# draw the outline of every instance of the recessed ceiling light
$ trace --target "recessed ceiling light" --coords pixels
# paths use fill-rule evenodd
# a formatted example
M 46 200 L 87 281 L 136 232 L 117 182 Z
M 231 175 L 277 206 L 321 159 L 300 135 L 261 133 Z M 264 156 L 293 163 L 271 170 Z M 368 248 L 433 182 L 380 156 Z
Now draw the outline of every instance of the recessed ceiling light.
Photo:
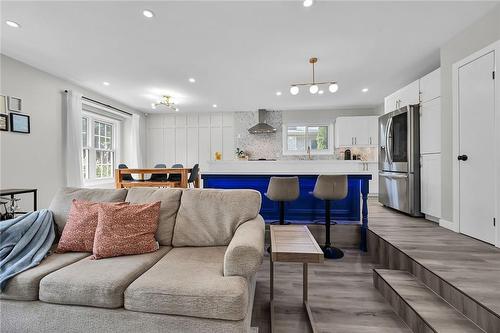
M 142 12 L 144 16 L 148 18 L 152 18 L 154 17 L 154 13 L 150 10 L 147 9 L 143 10 L 143 12 Z
M 213 108 L 217 108 L 217 104 L 213 104 L 212 106 Z
M 276 94 L 277 96 L 281 96 L 282 94 L 282 92 L 281 91 L 277 91 Z
M 194 83 L 197 81 L 193 78 L 189 78 L 188 80 L 190 83 Z
M 315 0 L 304 0 L 303 2 L 303 6 L 305 7 L 309 7 L 313 5 L 314 1 Z
M 368 92 L 368 88 L 364 88 L 363 87 L 362 92 Z
M 108 86 L 111 84 L 109 82 L 105 81 L 103 83 L 104 86 Z
M 9 26 L 15 28 L 20 28 L 20 24 L 16 22 L 8 20 L 7 19 L 6 24 Z
M 325 92 L 322 90 L 320 90 L 319 89 L 318 94 L 322 94 Z

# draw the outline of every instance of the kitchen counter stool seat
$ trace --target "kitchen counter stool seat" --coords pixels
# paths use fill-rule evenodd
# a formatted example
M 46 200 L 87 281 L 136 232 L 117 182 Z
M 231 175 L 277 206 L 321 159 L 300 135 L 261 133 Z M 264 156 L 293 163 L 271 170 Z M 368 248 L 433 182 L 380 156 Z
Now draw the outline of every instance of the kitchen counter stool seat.
M 330 236 L 331 216 L 331 200 L 341 200 L 347 197 L 348 191 L 347 175 L 319 175 L 317 179 L 313 193 L 314 196 L 319 199 L 324 200 L 325 204 L 325 245 L 321 247 L 324 253 L 325 258 L 336 259 L 342 258 L 344 254 L 342 250 L 336 247 L 332 246 Z
M 273 201 L 279 201 L 280 215 L 279 224 L 290 224 L 285 222 L 285 208 L 284 206 L 285 202 L 295 201 L 299 196 L 300 192 L 299 187 L 299 181 L 298 177 L 294 176 L 295 177 L 271 177 L 268 186 L 267 193 L 265 193 L 266 197 Z

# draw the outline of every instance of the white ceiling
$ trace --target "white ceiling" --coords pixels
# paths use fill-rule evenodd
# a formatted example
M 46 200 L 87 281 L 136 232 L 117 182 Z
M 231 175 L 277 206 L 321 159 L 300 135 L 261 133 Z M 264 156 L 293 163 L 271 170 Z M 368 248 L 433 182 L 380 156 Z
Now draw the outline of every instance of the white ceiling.
M 151 112 L 150 102 L 162 93 L 173 94 L 182 111 L 211 111 L 215 102 L 221 111 L 245 111 L 259 108 L 280 109 L 334 108 L 379 105 L 384 96 L 439 66 L 439 47 L 499 3 L 492 2 L 337 2 L 317 1 L 313 7 L 304 8 L 300 1 L 243 1 L 109 2 L 101 1 L 79 2 L 38 2 L 2 1 L 2 53 L 115 99 L 139 110 Z M 312 56 L 320 58 L 315 71 L 317 80 L 337 80 L 341 89 L 335 94 L 312 95 L 304 91 L 294 97 L 288 93 L 290 83 L 310 81 L 310 66 L 307 59 Z M 8 28 L 4 22 L 9 19 L 22 24 L 20 29 Z M 146 19 L 141 13 L 146 7 L 155 13 L 154 19 Z M 195 84 L 187 82 L 189 77 L 197 78 Z M 103 80 L 112 83 L 107 87 L 102 85 Z M 365 87 L 370 88 L 366 94 L 360 91 Z M 283 91 L 282 96 L 276 96 L 275 91 Z

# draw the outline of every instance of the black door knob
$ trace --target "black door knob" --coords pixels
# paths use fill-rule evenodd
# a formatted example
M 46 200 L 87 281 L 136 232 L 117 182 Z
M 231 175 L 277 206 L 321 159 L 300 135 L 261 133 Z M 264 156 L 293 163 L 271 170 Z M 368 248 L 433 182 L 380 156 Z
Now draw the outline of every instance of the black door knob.
M 467 155 L 459 155 L 458 158 L 458 160 L 465 161 L 467 161 L 468 157 Z

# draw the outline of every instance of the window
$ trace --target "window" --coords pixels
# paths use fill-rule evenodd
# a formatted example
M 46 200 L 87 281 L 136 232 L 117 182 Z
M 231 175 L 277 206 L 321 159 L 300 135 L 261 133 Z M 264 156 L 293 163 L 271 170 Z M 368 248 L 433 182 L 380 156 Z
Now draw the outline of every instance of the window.
M 332 144 L 331 140 L 332 136 L 332 125 L 284 125 L 283 155 L 301 155 L 306 154 L 309 147 L 311 154 L 332 154 Z
M 116 158 L 117 144 L 117 133 L 119 130 L 119 122 L 114 119 L 88 113 L 85 113 L 82 119 L 82 174 L 86 183 L 95 183 L 107 181 L 113 178 L 114 167 Z

